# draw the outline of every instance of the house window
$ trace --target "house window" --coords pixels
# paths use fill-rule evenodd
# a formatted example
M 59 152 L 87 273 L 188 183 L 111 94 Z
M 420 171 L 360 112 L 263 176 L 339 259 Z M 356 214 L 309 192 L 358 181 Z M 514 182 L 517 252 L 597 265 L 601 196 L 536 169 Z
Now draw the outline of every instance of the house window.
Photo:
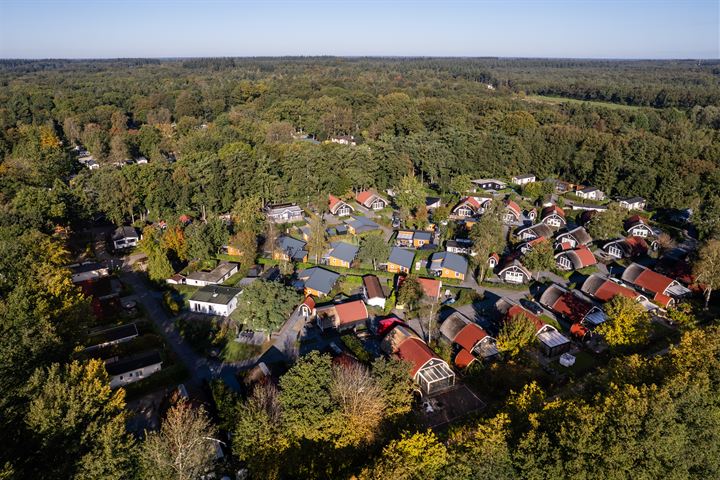
M 459 272 L 455 272 L 455 277 L 458 278 L 461 276 Z
M 523 275 L 521 273 L 513 271 L 507 272 L 506 279 L 506 280 L 511 283 L 522 283 L 523 279 Z

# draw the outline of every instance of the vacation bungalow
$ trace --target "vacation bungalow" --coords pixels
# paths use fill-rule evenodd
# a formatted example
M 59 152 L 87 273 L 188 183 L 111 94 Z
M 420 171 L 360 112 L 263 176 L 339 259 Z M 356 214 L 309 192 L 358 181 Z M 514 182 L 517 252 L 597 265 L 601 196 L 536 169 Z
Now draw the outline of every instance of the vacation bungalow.
M 125 325 L 99 327 L 90 331 L 88 338 L 88 347 L 85 348 L 85 351 L 91 351 L 130 341 L 138 337 L 139 334 L 135 323 L 123 324 Z
M 330 244 L 331 250 L 324 259 L 328 265 L 337 267 L 350 268 L 357 255 L 359 249 L 357 245 L 354 245 L 343 242 L 334 242 Z
M 238 288 L 216 285 L 207 285 L 199 288 L 189 299 L 189 309 L 191 312 L 222 316 L 229 316 L 237 307 L 238 298 L 243 291 Z
M 631 211 L 635 210 L 640 211 L 644 210 L 646 206 L 646 202 L 644 198 L 637 196 L 633 197 L 621 197 L 617 199 L 618 203 L 621 207 Z
M 531 240 L 539 238 L 543 238 L 548 239 L 553 236 L 553 231 L 551 227 L 544 223 L 538 223 L 538 224 L 522 227 L 516 230 L 515 234 L 519 239 L 524 240 Z
M 507 184 L 501 180 L 495 179 L 476 179 L 470 181 L 477 188 L 490 192 L 499 191 L 507 188 Z
M 496 358 L 499 354 L 495 339 L 491 336 L 481 327 L 460 312 L 454 311 L 444 320 L 439 329 L 442 336 L 447 342 L 454 346 L 456 351 L 455 364 L 460 368 L 464 368 L 472 362 L 467 355 L 468 353 L 473 359 L 478 358 L 484 361 L 488 361 Z
M 273 204 L 275 205 L 268 204 L 265 208 L 266 217 L 271 221 L 275 223 L 292 223 L 302 221 L 304 217 L 302 209 L 297 205 L 293 203 L 285 203 L 281 204 Z
M 432 244 L 433 236 L 433 232 L 421 230 L 398 230 L 395 241 L 395 245 L 399 247 L 410 248 L 421 248 Z
M 571 249 L 576 248 L 582 245 L 588 245 L 592 243 L 593 239 L 587 232 L 584 227 L 577 227 L 573 229 L 559 234 L 555 238 L 555 249 Z
M 308 252 L 306 249 L 306 242 L 286 235 L 282 235 L 277 238 L 272 256 L 274 260 L 286 261 L 307 262 L 308 256 Z
M 331 214 L 336 215 L 340 217 L 349 215 L 354 212 L 354 208 L 349 204 L 332 195 L 329 195 L 329 210 Z
M 503 214 L 503 222 L 507 225 L 511 225 L 520 224 L 522 217 L 522 211 L 518 204 L 511 200 L 507 199 L 504 203 L 505 206 Z
M 526 268 L 522 264 L 517 258 L 508 258 L 504 264 L 500 268 L 497 274 L 498 276 L 503 282 L 513 284 L 523 284 L 529 282 L 532 277 L 532 273 Z
M 602 248 L 606 252 L 610 255 L 616 258 L 631 258 L 646 254 L 648 250 L 647 242 L 642 237 L 630 237 L 626 238 L 621 238 L 607 242 Z
M 363 278 L 363 297 L 368 305 L 384 309 L 386 302 L 386 297 L 381 284 L 377 276 L 373 275 L 365 275 Z
M 371 190 L 364 190 L 366 191 L 361 191 L 356 194 L 356 201 L 363 206 L 371 210 L 381 210 L 389 206 L 389 201 L 379 195 L 375 192 Z
M 579 197 L 587 200 L 600 201 L 604 200 L 605 194 L 600 189 L 593 187 L 585 187 L 585 188 L 577 190 L 574 193 Z
M 418 386 L 423 394 L 429 396 L 446 390 L 455 384 L 455 374 L 445 361 L 435 354 L 417 334 L 407 327 L 402 325 L 397 325 L 386 334 L 381 344 L 382 350 L 387 354 L 391 354 L 411 364 L 411 377 Z
M 623 281 L 629 283 L 642 292 L 648 295 L 651 300 L 663 307 L 673 306 L 678 300 L 690 294 L 692 292 L 677 281 L 656 272 L 637 263 L 633 263 L 625 269 L 621 277 Z
M 657 307 L 650 302 L 646 296 L 616 280 L 598 273 L 594 273 L 584 281 L 580 291 L 599 301 L 604 303 L 609 301 L 616 296 L 622 296 L 636 301 L 642 305 L 646 310 L 652 310 Z
M 110 273 L 108 267 L 102 264 L 95 262 L 85 262 L 85 263 L 70 265 L 69 267 L 71 271 L 71 279 L 74 284 L 78 284 L 83 282 L 95 280 L 109 276 Z
M 436 301 L 440 298 L 442 286 L 442 281 L 437 279 L 423 278 L 417 278 L 418 281 L 423 289 L 424 294 L 427 299 L 432 302 Z
M 425 204 L 427 210 L 430 211 L 441 207 L 442 203 L 442 199 L 438 197 L 426 197 Z
M 654 231 L 649 225 L 648 221 L 642 217 L 638 215 L 634 215 L 625 220 L 624 227 L 629 236 L 640 237 L 645 238 L 649 237 L 654 236 Z
M 522 175 L 519 175 L 511 177 L 511 183 L 522 186 L 536 181 L 536 176 L 531 174 L 526 174 Z
M 144 379 L 161 370 L 162 366 L 162 359 L 158 351 L 148 351 L 133 356 L 120 359 L 114 357 L 105 361 L 105 368 L 110 378 L 110 387 L 114 388 L 138 381 Z
M 430 265 L 429 269 L 434 275 L 445 278 L 464 280 L 468 267 L 468 262 L 463 256 L 448 252 L 439 252 L 433 254 L 430 258 Z
M 473 244 L 472 240 L 468 239 L 458 238 L 454 240 L 446 240 L 446 251 L 457 254 L 471 255 L 471 248 Z
M 320 298 L 328 295 L 332 290 L 340 276 L 338 273 L 319 267 L 312 267 L 302 271 L 297 274 L 297 280 L 294 284 L 295 287 L 303 290 L 306 296 L 315 296 Z
M 605 314 L 602 310 L 591 303 L 557 284 L 551 284 L 542 294 L 539 301 L 545 307 L 564 318 L 572 324 L 582 324 L 588 327 L 596 326 L 602 323 L 606 320 Z
M 565 271 L 578 270 L 597 264 L 597 261 L 591 250 L 586 245 L 582 245 L 575 249 L 561 251 L 555 255 L 555 261 L 558 268 Z
M 372 221 L 365 217 L 351 217 L 351 219 L 345 221 L 349 233 L 353 235 L 360 235 L 369 232 L 373 231 L 380 230 L 380 226 L 376 223 Z
M 549 205 L 551 206 L 544 207 L 541 212 L 541 222 L 556 230 L 560 229 L 565 227 L 567 223 L 564 210 L 556 205 Z
M 140 239 L 140 236 L 135 228 L 130 226 L 121 226 L 116 229 L 112 235 L 111 240 L 115 251 L 122 251 L 137 246 Z
M 334 329 L 340 332 L 352 330 L 365 325 L 368 319 L 368 312 L 364 302 L 361 300 L 354 300 L 341 303 L 336 303 L 316 306 L 315 311 L 317 326 L 323 331 Z
M 488 198 L 469 196 L 463 199 L 452 210 L 453 215 L 459 218 L 470 218 L 478 216 L 482 214 L 487 205 L 492 200 Z
M 203 286 L 215 284 L 221 284 L 227 280 L 238 271 L 238 264 L 233 262 L 228 262 L 224 261 L 219 263 L 217 267 L 208 272 L 204 271 L 200 271 L 192 272 L 185 277 L 184 284 L 195 286 Z
M 394 247 L 391 251 L 387 265 L 387 271 L 393 273 L 409 273 L 412 267 L 414 258 L 414 252 L 397 247 Z

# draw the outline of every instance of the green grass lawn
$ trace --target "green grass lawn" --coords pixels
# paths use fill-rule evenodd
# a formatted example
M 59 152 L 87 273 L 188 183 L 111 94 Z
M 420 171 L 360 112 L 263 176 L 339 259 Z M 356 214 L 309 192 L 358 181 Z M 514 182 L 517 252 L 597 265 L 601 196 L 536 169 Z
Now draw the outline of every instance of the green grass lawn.
M 168 287 L 176 291 L 182 298 L 185 309 L 189 307 L 189 298 L 197 291 L 199 287 L 187 285 L 168 285 Z
M 262 353 L 262 346 L 251 344 L 236 342 L 230 339 L 225 345 L 221 352 L 222 359 L 226 362 L 233 362 L 245 360 L 256 356 Z
M 528 95 L 522 98 L 523 100 L 531 102 L 546 103 L 556 105 L 567 103 L 572 104 L 588 104 L 594 106 L 602 107 L 610 109 L 625 110 L 639 110 L 643 108 L 650 108 L 630 105 L 625 105 L 601 101 L 596 101 L 580 100 L 571 98 L 540 95 Z
M 554 319 L 546 315 L 541 315 L 540 317 L 543 322 L 554 327 L 559 331 L 562 331 L 562 328 L 558 322 Z
M 587 352 L 582 351 L 575 354 L 575 363 L 570 367 L 565 367 L 558 363 L 557 366 L 558 371 L 569 373 L 570 375 L 579 376 L 591 370 L 600 365 L 598 357 Z
M 238 271 L 238 272 L 234 274 L 230 277 L 224 282 L 223 281 L 223 285 L 228 286 L 234 286 L 241 280 L 245 277 L 246 272 L 242 272 Z

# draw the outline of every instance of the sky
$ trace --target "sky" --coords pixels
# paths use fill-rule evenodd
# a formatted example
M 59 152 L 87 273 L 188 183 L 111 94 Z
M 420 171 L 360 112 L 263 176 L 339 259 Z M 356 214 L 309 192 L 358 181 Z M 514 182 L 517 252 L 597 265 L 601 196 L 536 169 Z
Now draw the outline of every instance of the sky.
M 324 55 L 351 56 L 467 56 L 601 58 L 720 58 L 720 0 L 336 0 L 0 0 L 0 58 L 81 58 Z

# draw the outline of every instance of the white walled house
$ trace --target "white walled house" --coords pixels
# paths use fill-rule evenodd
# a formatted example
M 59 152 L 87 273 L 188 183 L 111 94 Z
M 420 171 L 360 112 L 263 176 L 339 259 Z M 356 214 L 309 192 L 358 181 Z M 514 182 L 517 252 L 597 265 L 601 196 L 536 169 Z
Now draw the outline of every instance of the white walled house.
M 76 284 L 90 280 L 93 280 L 109 276 L 109 270 L 105 265 L 95 262 L 84 262 L 86 263 L 70 265 L 72 282 Z
M 604 199 L 605 195 L 600 189 L 593 187 L 587 187 L 582 189 L 576 190 L 575 193 L 578 197 L 589 200 L 600 201 Z
M 644 198 L 640 197 L 625 197 L 621 198 L 618 198 L 618 202 L 619 206 L 628 210 L 644 210 L 646 206 L 646 202 Z
M 267 218 L 275 223 L 292 223 L 302 221 L 304 216 L 303 211 L 299 206 L 293 203 L 287 203 L 283 204 L 267 205 L 265 208 L 265 213 Z
M 201 271 L 192 272 L 186 276 L 185 281 L 186 285 L 199 286 L 203 286 L 223 283 L 238 271 L 238 264 L 231 262 L 220 262 L 216 268 L 209 272 Z
M 525 185 L 536 181 L 536 176 L 531 174 L 523 174 L 525 175 L 520 175 L 511 177 L 511 183 L 518 185 Z
M 243 290 L 237 288 L 215 285 L 208 285 L 200 288 L 189 298 L 189 308 L 191 312 L 222 316 L 229 316 L 237 307 L 238 298 Z
M 158 351 L 149 351 L 134 356 L 121 359 L 113 358 L 105 361 L 105 367 L 110 377 L 110 387 L 114 388 L 141 380 L 161 370 L 162 366 L 162 360 Z
M 114 250 L 122 250 L 135 247 L 140 240 L 140 236 L 134 227 L 128 226 L 123 226 L 116 229 L 111 238 Z
M 367 305 L 385 309 L 386 298 L 378 277 L 374 275 L 365 275 L 363 278 L 363 297 Z

